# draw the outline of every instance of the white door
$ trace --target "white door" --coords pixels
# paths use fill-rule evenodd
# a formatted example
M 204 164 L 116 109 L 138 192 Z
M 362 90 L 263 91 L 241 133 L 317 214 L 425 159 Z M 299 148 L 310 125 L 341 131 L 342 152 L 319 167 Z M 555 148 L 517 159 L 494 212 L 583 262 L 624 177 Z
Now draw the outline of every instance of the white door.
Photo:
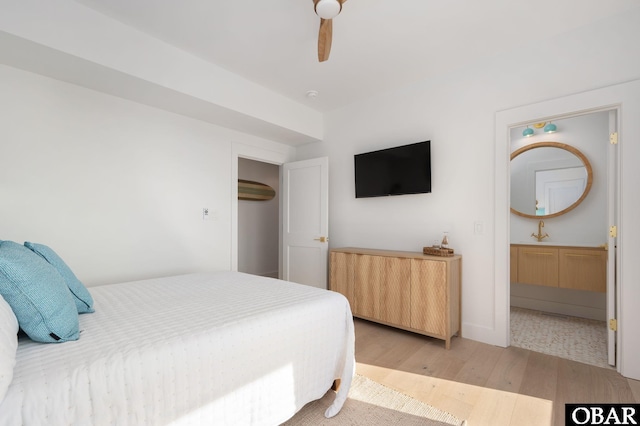
M 283 210 L 282 279 L 321 288 L 327 289 L 328 235 L 328 157 L 283 164 L 282 180 Z
M 617 287 L 616 283 L 617 257 L 617 239 L 614 233 L 610 231 L 608 235 L 607 288 L 606 292 L 607 304 L 607 319 L 609 320 L 617 318 Z M 617 213 L 616 209 L 617 203 L 617 190 L 618 186 L 617 181 L 618 172 L 617 163 L 617 143 L 609 143 L 608 156 L 607 185 L 608 202 L 607 215 L 609 226 L 617 226 Z M 607 347 L 608 351 L 608 363 L 614 367 L 616 364 L 616 345 L 617 333 L 608 321 Z M 617 112 L 614 110 L 609 112 L 609 129 L 610 135 L 616 133 L 617 129 Z
M 559 212 L 569 207 L 579 199 L 584 191 L 585 185 L 585 179 L 575 179 L 577 180 L 555 182 L 546 184 L 544 188 L 545 197 L 544 198 L 544 204 L 547 209 L 545 211 L 546 214 L 551 214 Z

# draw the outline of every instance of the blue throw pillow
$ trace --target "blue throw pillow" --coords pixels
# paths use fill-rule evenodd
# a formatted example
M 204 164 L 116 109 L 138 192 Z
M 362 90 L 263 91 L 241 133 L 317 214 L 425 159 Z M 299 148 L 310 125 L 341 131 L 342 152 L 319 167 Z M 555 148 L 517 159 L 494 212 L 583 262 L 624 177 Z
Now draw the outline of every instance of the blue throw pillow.
M 9 241 L 0 241 L 0 293 L 12 309 L 18 321 L 20 328 L 33 340 L 40 342 L 61 342 L 79 339 L 79 326 L 78 315 L 73 298 L 63 278 L 54 267 L 41 257 L 22 245 Z
M 75 300 L 75 303 L 78 313 L 89 313 L 94 312 L 93 304 L 94 304 L 93 298 L 85 286 L 77 278 L 68 266 L 52 249 L 45 245 L 25 242 L 25 246 L 42 257 L 57 270 L 64 279 Z

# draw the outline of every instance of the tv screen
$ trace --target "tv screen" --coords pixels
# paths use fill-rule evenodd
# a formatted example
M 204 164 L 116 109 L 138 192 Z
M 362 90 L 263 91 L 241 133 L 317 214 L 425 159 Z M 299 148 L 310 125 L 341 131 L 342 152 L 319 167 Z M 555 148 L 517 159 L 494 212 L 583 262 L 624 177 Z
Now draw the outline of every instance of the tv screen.
M 354 155 L 355 169 L 355 190 L 356 198 L 377 197 L 382 196 L 427 193 L 431 193 L 431 171 L 430 140 L 407 145 L 365 153 Z

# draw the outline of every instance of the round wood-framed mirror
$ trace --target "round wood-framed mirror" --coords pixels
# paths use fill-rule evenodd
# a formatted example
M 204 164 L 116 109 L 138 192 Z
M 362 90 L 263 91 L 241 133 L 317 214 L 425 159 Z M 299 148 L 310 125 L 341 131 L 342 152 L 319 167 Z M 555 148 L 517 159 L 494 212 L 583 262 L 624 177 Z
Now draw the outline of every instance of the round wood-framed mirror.
M 519 216 L 536 219 L 549 218 L 560 216 L 576 208 L 586 197 L 590 191 L 593 179 L 593 172 L 590 163 L 584 154 L 574 147 L 560 142 L 539 142 L 519 148 L 511 154 L 511 212 Z

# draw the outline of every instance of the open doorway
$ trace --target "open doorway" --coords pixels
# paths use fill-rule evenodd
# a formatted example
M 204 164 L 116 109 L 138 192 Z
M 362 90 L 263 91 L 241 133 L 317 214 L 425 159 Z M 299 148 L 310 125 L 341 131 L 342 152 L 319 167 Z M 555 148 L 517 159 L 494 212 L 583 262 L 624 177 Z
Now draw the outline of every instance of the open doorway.
M 609 142 L 611 115 L 615 116 L 615 111 L 603 110 L 574 116 L 554 119 L 551 127 L 548 121 L 530 123 L 510 128 L 511 152 L 522 152 L 511 161 L 510 270 L 510 315 L 511 345 L 606 368 L 609 364 L 607 325 L 608 311 L 607 287 L 608 229 L 611 213 L 608 208 L 611 203 L 610 175 L 616 175 L 609 161 L 611 155 Z M 543 191 L 537 191 L 538 175 L 553 173 L 556 181 L 569 180 L 574 185 L 581 180 L 581 164 L 575 165 L 570 162 L 580 159 L 567 150 L 573 150 L 583 154 L 588 162 L 589 185 L 582 200 L 582 188 L 568 206 L 576 200 L 577 204 L 561 213 L 552 212 Z M 580 270 L 593 269 L 590 274 L 582 275 Z M 587 172 L 580 186 L 586 188 Z M 545 132 L 545 127 L 557 131 Z
M 280 277 L 279 268 L 279 260 L 280 234 L 279 229 L 280 207 L 280 169 L 279 165 L 238 157 L 238 179 L 257 183 L 247 185 L 249 193 L 257 194 L 262 193 L 267 195 L 261 196 L 243 196 L 239 193 L 237 216 L 238 230 L 238 271 L 258 275 L 276 278 Z M 273 189 L 273 193 L 268 188 Z
M 480 335 L 486 341 L 505 347 L 510 345 L 509 320 L 510 292 L 509 278 L 510 224 L 510 129 L 536 121 L 540 121 L 605 110 L 616 110 L 617 145 L 610 144 L 610 149 L 617 151 L 614 157 L 618 166 L 615 175 L 616 197 L 607 203 L 612 210 L 609 226 L 608 251 L 609 257 L 607 273 L 615 275 L 615 289 L 607 292 L 607 296 L 614 295 L 613 300 L 608 300 L 608 321 L 610 325 L 608 334 L 613 335 L 608 344 L 615 343 L 615 363 L 617 371 L 627 378 L 640 380 L 640 363 L 637 355 L 640 351 L 640 340 L 636 339 L 640 317 L 640 311 L 637 307 L 637 302 L 640 298 L 640 286 L 636 285 L 640 272 L 640 265 L 637 261 L 637 255 L 640 251 L 640 240 L 634 237 L 640 234 L 640 222 L 636 221 L 640 197 L 637 186 L 640 181 L 640 169 L 635 164 L 640 156 L 640 144 L 636 143 L 640 130 L 640 122 L 636 119 L 640 113 L 640 80 L 627 82 L 497 112 L 496 116 L 494 232 L 494 269 L 495 283 L 493 296 L 495 311 L 492 326 L 480 328 L 467 325 L 467 336 Z
M 249 232 L 242 249 L 239 244 L 240 225 L 239 220 L 239 186 L 238 181 L 241 177 L 238 168 L 241 160 L 248 159 L 256 162 L 275 166 L 278 170 L 278 179 L 275 204 L 279 205 L 278 222 L 268 226 L 278 230 L 277 237 L 272 237 L 268 251 L 273 252 L 273 248 L 277 243 L 278 269 L 278 278 L 327 289 L 328 221 L 328 157 L 323 157 L 292 162 L 292 152 L 279 152 L 241 144 L 234 144 L 232 153 L 231 182 L 231 247 L 230 270 L 239 272 L 239 254 L 260 246 L 251 240 L 255 235 Z M 270 272 L 270 269 L 263 268 L 251 272 L 263 274 Z

